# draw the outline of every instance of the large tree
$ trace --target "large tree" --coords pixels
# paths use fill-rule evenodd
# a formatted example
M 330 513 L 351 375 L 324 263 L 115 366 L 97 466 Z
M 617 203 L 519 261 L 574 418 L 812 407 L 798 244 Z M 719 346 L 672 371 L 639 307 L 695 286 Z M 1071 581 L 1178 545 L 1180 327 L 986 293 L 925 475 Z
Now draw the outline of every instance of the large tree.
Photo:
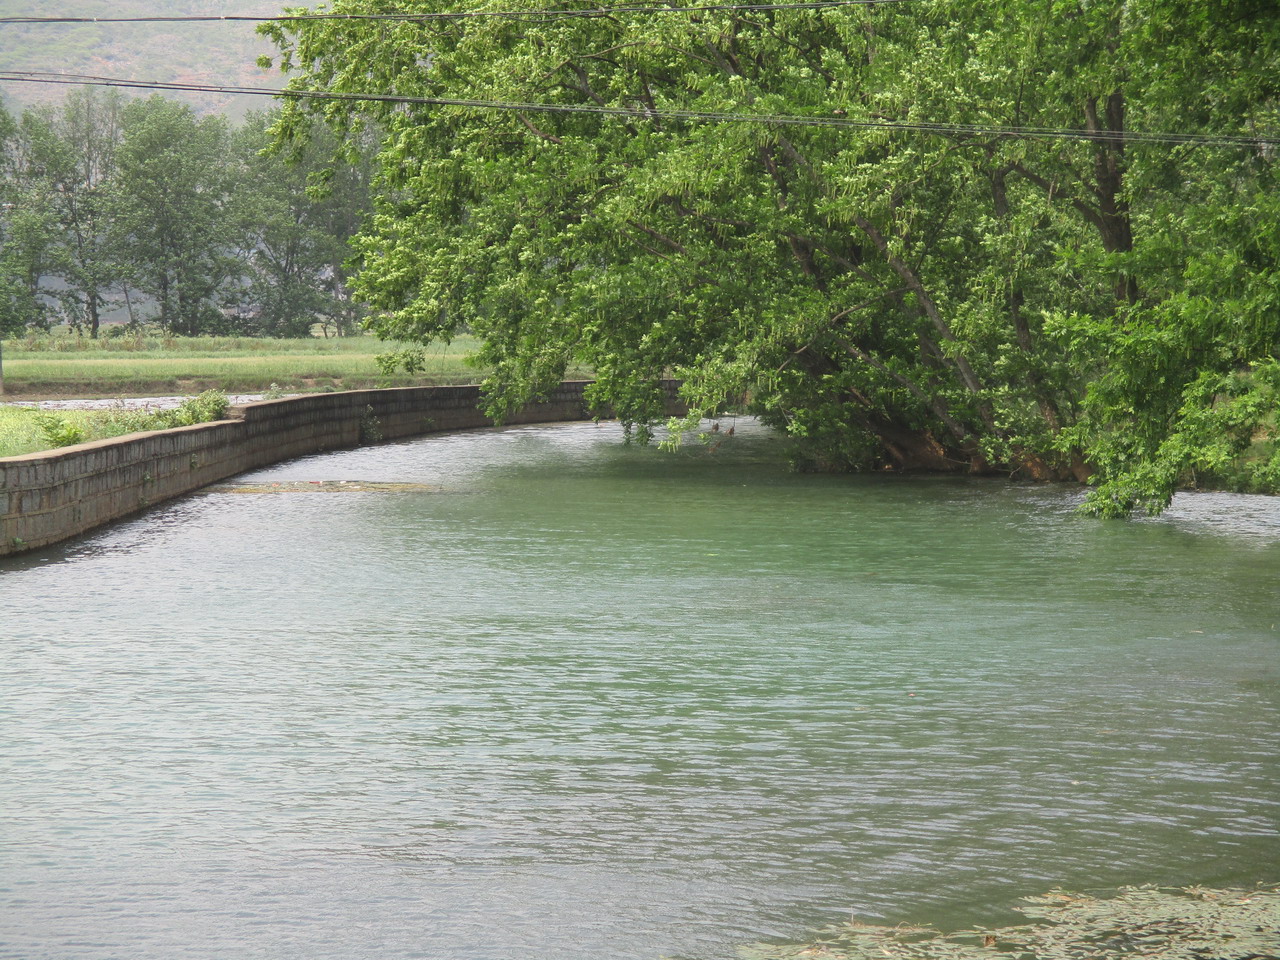
M 0 341 L 23 327 L 16 305 L 21 284 L 9 254 L 13 240 L 13 218 L 17 197 L 17 124 L 0 101 Z
M 1103 514 L 1163 506 L 1186 469 L 1220 467 L 1274 422 L 1280 325 L 1276 155 L 1280 12 L 1256 0 L 955 0 L 911 3 L 784 9 L 626 10 L 570 16 L 469 16 L 450 19 L 285 21 L 270 30 L 302 90 L 435 101 L 297 101 L 280 126 L 285 136 L 312 110 L 346 133 L 372 118 L 384 127 L 378 215 L 359 241 L 359 291 L 382 313 L 376 329 L 391 338 L 430 341 L 469 327 L 483 338 L 495 414 L 543 390 L 575 360 L 596 367 L 595 399 L 640 426 L 658 417 L 661 376 L 676 372 L 697 414 L 741 396 L 799 441 L 813 464 L 1005 472 L 1098 481 L 1092 504 Z M 1141 137 L 1154 130 L 1259 140 L 1176 144 Z M 373 14 L 398 10 L 382 0 L 335 0 L 329 12 Z M 485 13 L 485 4 L 439 3 L 433 12 Z M 545 9 L 538 0 L 521 0 L 501 10 Z M 736 118 L 795 117 L 796 124 Z
M 87 330 L 92 338 L 97 336 L 108 292 L 117 279 L 117 267 L 109 248 L 109 197 L 115 174 L 115 154 L 120 141 L 123 98 L 114 92 L 101 93 L 89 87 L 73 90 L 59 107 L 28 111 L 22 118 L 22 136 L 26 149 L 24 169 L 19 172 L 19 181 L 29 187 L 24 206 L 29 215 L 42 206 L 39 215 L 48 219 L 51 228 L 45 239 L 53 255 L 46 260 L 46 276 L 61 281 L 61 286 L 45 288 L 61 304 L 63 314 L 74 328 Z
M 105 308 L 122 298 L 135 322 L 155 322 L 173 334 L 230 332 L 274 336 L 307 336 L 316 322 L 337 333 L 351 333 L 364 313 L 347 285 L 348 242 L 368 212 L 369 144 L 337 142 L 322 127 L 305 147 L 288 153 L 270 151 L 269 116 L 253 116 L 235 132 L 220 118 L 199 119 L 187 106 L 157 97 L 128 103 L 118 96 L 81 87 L 58 106 L 27 110 L 18 122 L 0 111 L 0 330 L 10 333 L 59 321 L 96 337 Z
M 235 160 L 226 120 L 218 117 L 199 118 L 185 105 L 156 96 L 127 103 L 123 112 L 123 136 L 118 153 L 118 171 L 112 210 L 112 244 L 128 283 L 153 298 L 156 305 L 155 321 L 172 333 L 188 335 L 218 331 L 227 324 L 226 311 L 237 296 L 252 239 L 248 226 L 252 213 L 243 189 L 244 171 Z
M 58 243 L 59 228 L 54 211 L 54 185 L 33 160 L 29 142 L 23 135 L 25 124 L 18 124 L 0 107 L 0 338 L 13 335 L 31 326 L 48 326 L 50 305 L 41 290 L 41 276 L 59 266 Z
M 255 332 L 271 336 L 308 336 L 316 322 L 339 335 L 353 333 L 362 314 L 359 306 L 351 300 L 346 263 L 351 251 L 348 242 L 357 232 L 369 207 L 370 145 L 351 143 L 346 162 L 333 163 L 338 146 L 331 133 L 321 126 L 294 152 L 267 151 L 274 114 L 251 114 L 236 136 L 252 197 L 250 279 L 243 291 L 243 307 Z

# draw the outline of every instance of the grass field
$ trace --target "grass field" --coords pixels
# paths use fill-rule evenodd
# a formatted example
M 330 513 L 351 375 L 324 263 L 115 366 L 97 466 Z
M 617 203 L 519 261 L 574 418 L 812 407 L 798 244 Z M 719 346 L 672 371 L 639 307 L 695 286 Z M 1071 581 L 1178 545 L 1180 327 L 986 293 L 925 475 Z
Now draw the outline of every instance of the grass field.
M 0 405 L 0 457 L 16 456 L 79 443 L 221 419 L 228 405 L 226 396 L 213 390 L 182 401 L 179 406 L 162 409 L 153 407 L 127 408 L 121 400 L 102 408 L 45 410 L 27 406 Z
M 479 346 L 473 337 L 458 337 L 452 344 L 427 347 L 425 369 L 415 374 L 382 375 L 375 357 L 402 347 L 367 336 L 278 340 L 237 337 L 176 338 L 153 336 L 113 336 L 94 340 L 67 334 L 52 334 L 2 341 L 3 392 L 0 396 L 0 457 L 31 453 L 72 442 L 101 439 L 172 425 L 155 411 L 126 410 L 122 404 L 95 410 L 59 410 L 55 414 L 4 403 L 64 399 L 105 399 L 196 395 L 210 390 L 225 394 L 288 394 L 320 391 L 478 382 L 485 372 L 466 362 Z M 575 369 L 569 376 L 586 377 L 587 372 Z
M 5 341 L 2 347 L 5 399 L 29 400 L 75 397 L 118 397 L 200 393 L 210 388 L 229 393 L 263 392 L 273 384 L 287 392 L 473 382 L 483 373 L 465 363 L 477 346 L 473 338 L 459 338 L 451 344 L 427 348 L 427 366 L 420 374 L 382 376 L 374 357 L 397 347 L 368 336 L 328 339 L 275 340 L 228 337 L 169 338 L 153 337 L 118 337 L 95 340 L 65 335 L 52 335 Z

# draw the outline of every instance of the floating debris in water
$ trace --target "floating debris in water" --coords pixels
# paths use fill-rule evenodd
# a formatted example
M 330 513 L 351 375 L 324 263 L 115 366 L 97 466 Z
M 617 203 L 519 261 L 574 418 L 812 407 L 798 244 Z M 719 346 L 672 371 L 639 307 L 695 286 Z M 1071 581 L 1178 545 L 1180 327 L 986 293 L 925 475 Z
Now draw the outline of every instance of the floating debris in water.
M 402 492 L 440 492 L 443 488 L 437 485 L 406 482 L 316 480 L 308 481 L 249 482 L 218 484 L 203 489 L 204 493 L 269 494 L 309 493 Z
M 829 960 L 984 960 L 1002 956 L 1043 960 L 1079 960 L 1114 956 L 1157 957 L 1168 960 L 1280 960 L 1280 887 L 1266 886 L 1255 889 L 1236 889 L 1128 887 L 1107 898 L 1054 891 L 1044 896 L 1025 898 L 1019 911 L 1040 923 L 993 929 L 944 933 L 929 927 L 865 925 L 853 922 L 826 930 L 805 944 L 757 945 L 740 951 L 746 960 L 797 960 L 802 957 Z

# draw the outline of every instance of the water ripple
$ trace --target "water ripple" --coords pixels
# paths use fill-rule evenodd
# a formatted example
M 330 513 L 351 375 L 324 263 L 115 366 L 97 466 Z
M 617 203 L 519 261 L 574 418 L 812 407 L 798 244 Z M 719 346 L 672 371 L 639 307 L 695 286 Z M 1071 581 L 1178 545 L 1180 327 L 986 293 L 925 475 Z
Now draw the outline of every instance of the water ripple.
M 72 545 L 0 564 L 0 957 L 45 958 L 549 958 L 727 957 L 739 942 L 790 936 L 853 913 L 866 920 L 999 923 L 1017 897 L 1063 887 L 1275 881 L 1280 854 L 1280 802 L 1273 799 L 1280 748 L 1280 682 L 1275 584 L 1280 581 L 1278 501 L 1197 494 L 1157 521 L 1104 525 L 1074 519 L 1078 490 L 972 481 L 790 475 L 777 449 L 746 424 L 714 456 L 697 447 L 673 456 L 620 445 L 611 431 L 588 424 L 459 434 L 305 459 L 241 478 L 250 483 L 337 480 L 430 485 L 433 489 L 310 497 L 213 494 L 186 499 Z

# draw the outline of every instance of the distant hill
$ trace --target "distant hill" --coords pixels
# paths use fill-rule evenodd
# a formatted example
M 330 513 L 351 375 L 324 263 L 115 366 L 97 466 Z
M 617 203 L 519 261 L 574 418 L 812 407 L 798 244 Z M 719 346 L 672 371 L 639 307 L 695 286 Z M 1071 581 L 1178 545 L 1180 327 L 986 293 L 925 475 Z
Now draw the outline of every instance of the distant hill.
M 255 33 L 255 24 L 234 21 L 196 23 L 0 24 L 0 70 L 85 74 L 137 80 L 278 88 L 283 82 L 279 71 L 264 71 L 255 65 L 259 55 L 272 53 L 273 47 Z M 57 0 L 0 0 L 0 16 L 79 17 L 274 15 L 283 11 L 284 0 Z M 164 95 L 183 99 L 203 114 L 222 113 L 238 120 L 248 110 L 267 109 L 274 101 L 261 97 L 232 97 L 222 94 L 169 94 Z M 0 95 L 12 113 L 34 104 L 60 102 L 69 86 L 2 82 Z M 125 92 L 146 97 L 147 90 Z

